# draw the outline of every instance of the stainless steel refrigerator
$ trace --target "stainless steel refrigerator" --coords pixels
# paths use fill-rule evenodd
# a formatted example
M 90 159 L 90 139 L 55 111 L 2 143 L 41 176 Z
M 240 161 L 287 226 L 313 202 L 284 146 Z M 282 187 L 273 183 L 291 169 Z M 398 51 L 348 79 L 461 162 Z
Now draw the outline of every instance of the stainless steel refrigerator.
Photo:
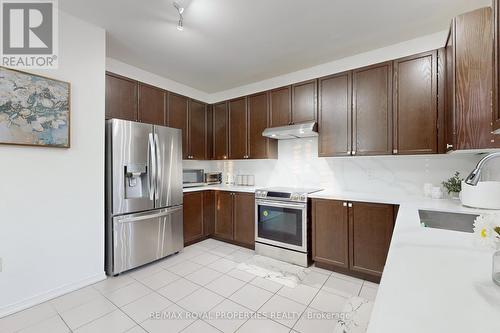
M 183 202 L 182 179 L 182 137 L 181 130 L 172 128 L 116 119 L 106 120 L 106 271 L 108 275 L 115 275 L 177 252 L 183 248 L 183 219 L 182 206 Z

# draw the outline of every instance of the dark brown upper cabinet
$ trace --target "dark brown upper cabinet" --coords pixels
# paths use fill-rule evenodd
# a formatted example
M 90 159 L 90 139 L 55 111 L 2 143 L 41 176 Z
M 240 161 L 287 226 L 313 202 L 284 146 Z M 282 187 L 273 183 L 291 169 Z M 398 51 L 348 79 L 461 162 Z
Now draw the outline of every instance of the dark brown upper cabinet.
M 349 244 L 350 270 L 361 273 L 377 277 L 381 276 L 385 265 L 394 226 L 394 206 L 385 204 L 361 203 L 349 203 Z
M 278 88 L 270 91 L 270 127 L 285 126 L 291 124 L 291 86 L 285 86 L 287 87 Z
M 430 154 L 438 152 L 438 132 L 437 91 L 437 51 L 432 51 L 400 59 L 394 61 L 394 84 L 393 88 L 394 100 L 394 114 L 393 118 L 394 126 L 394 154 Z
M 189 99 L 187 97 L 179 95 L 173 93 L 169 93 L 167 98 L 168 102 L 167 104 L 168 124 L 169 127 L 177 128 L 182 130 L 182 142 L 183 158 L 187 159 L 189 155 L 189 144 L 188 137 L 189 139 L 188 126 L 188 103 Z
M 207 160 L 211 160 L 214 159 L 214 154 L 213 133 L 213 105 L 207 105 L 207 112 L 206 119 L 207 123 L 206 127 L 207 153 L 207 157 L 206 155 Z
M 248 154 L 249 158 L 254 159 L 277 158 L 277 140 L 269 139 L 262 136 L 262 132 L 269 126 L 270 113 L 269 112 L 269 92 L 264 92 L 248 96 L 247 100 L 248 124 Z
M 446 47 L 447 86 L 446 91 L 447 96 L 446 115 L 447 134 L 446 141 L 448 150 L 482 149 L 500 147 L 500 137 L 492 133 L 494 116 L 493 107 L 494 96 L 493 87 L 494 68 L 493 64 L 494 38 L 493 15 L 492 8 L 486 7 L 457 16 L 453 19 Z
M 392 116 L 392 62 L 387 62 L 353 70 L 353 150 L 352 155 L 385 155 L 393 153 Z
M 312 121 L 316 121 L 317 117 L 317 80 L 315 79 L 292 85 L 292 98 L 291 119 L 291 123 L 294 124 L 302 123 Z
M 214 159 L 223 160 L 228 158 L 228 102 L 222 102 L 213 105 L 213 139 Z
M 248 158 L 248 136 L 247 98 L 243 97 L 229 101 L 229 117 L 228 121 L 229 145 L 229 159 L 244 159 Z
M 494 31 L 494 70 L 493 93 L 493 130 L 498 131 L 500 130 L 500 69 L 500 9 L 499 0 L 493 0 L 493 9 Z
M 312 199 L 312 233 L 313 237 L 312 244 L 312 255 L 314 261 L 347 269 L 349 268 L 349 254 L 348 231 L 349 227 L 348 212 L 348 207 L 346 202 L 332 200 Z
M 115 118 L 134 121 L 138 121 L 138 82 L 134 80 L 111 73 L 106 73 L 105 114 L 106 119 Z
M 166 125 L 166 91 L 162 89 L 152 86 L 141 83 L 139 83 L 139 99 L 138 120 L 145 123 L 153 124 L 162 126 Z
M 352 151 L 352 95 L 351 91 L 352 83 L 352 72 L 342 73 L 322 78 L 318 80 L 319 100 L 318 125 L 319 138 L 318 139 L 318 153 L 320 157 L 341 156 L 350 156 Z
M 189 131 L 188 140 L 188 151 L 187 155 L 188 159 L 204 160 L 207 159 L 207 104 L 194 100 L 189 100 L 189 112 L 188 127 Z

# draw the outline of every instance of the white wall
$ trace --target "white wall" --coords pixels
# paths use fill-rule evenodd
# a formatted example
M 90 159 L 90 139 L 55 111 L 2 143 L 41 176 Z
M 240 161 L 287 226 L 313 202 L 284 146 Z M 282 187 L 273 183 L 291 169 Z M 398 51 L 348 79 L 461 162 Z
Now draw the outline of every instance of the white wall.
M 226 100 L 237 97 L 251 94 L 279 87 L 290 84 L 321 77 L 345 71 L 399 58 L 443 47 L 447 37 L 448 31 L 443 31 L 424 36 L 385 47 L 326 63 L 262 81 L 253 83 L 221 92 L 215 93 L 210 95 L 210 102 L 213 103 Z
M 106 60 L 106 69 L 111 72 L 127 77 L 132 78 L 141 82 L 156 86 L 171 92 L 173 92 L 204 102 L 209 103 L 211 99 L 209 94 L 169 79 L 127 64 L 115 59 L 107 57 Z
M 309 139 L 280 140 L 278 146 L 278 160 L 197 161 L 183 161 L 183 168 L 203 168 L 209 171 L 222 171 L 225 175 L 251 174 L 255 175 L 256 185 L 260 187 L 277 186 L 308 187 L 316 187 L 336 191 L 360 192 L 364 193 L 418 196 L 423 196 L 423 183 L 430 182 L 438 186 L 444 180 L 452 176 L 455 171 L 460 171 L 465 178 L 482 156 L 473 153 L 463 154 L 412 156 L 394 156 L 318 158 L 317 138 L 307 138 Z M 500 159 L 486 168 L 484 176 L 500 181 Z
M 59 70 L 40 70 L 36 72 L 49 77 L 71 82 L 71 149 L 19 147 L 0 145 L 0 173 L 2 177 L 0 184 L 0 255 L 4 268 L 0 275 L 0 317 L 104 278 L 104 123 L 105 91 L 105 31 L 64 13 L 60 12 L 59 27 Z

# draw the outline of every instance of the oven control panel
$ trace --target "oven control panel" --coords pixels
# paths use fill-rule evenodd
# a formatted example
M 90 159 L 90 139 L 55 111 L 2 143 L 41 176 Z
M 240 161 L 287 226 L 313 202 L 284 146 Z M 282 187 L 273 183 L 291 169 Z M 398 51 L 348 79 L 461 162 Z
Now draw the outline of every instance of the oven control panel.
M 285 192 L 273 191 L 261 190 L 257 190 L 255 193 L 255 197 L 258 199 L 263 199 L 283 201 L 303 202 L 307 202 L 307 194 L 298 192 Z

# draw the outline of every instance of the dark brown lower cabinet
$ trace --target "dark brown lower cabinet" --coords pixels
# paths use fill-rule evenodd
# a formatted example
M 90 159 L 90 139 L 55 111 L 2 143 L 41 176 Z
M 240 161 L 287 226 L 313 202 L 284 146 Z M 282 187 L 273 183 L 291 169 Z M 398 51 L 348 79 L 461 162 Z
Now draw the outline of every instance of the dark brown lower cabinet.
M 255 201 L 253 193 L 234 193 L 233 198 L 233 210 L 234 232 L 234 241 L 245 244 L 253 247 L 255 243 Z
M 314 240 L 312 245 L 313 257 L 314 262 L 315 261 L 348 269 L 349 265 L 348 227 L 348 208 L 343 201 L 315 199 L 312 204 L 312 231 Z
M 350 259 L 349 268 L 354 271 L 380 277 L 382 274 L 385 264 L 394 226 L 394 206 L 385 204 L 361 203 L 353 203 L 349 210 L 349 255 Z
M 203 194 L 203 234 L 205 237 L 213 234 L 215 227 L 215 191 L 204 191 Z
M 233 193 L 224 191 L 217 191 L 215 194 L 215 202 L 216 206 L 215 219 L 215 226 L 214 235 L 220 238 L 227 240 L 233 240 Z
M 183 224 L 184 240 L 184 244 L 187 244 L 203 237 L 204 232 L 203 231 L 203 219 L 204 213 L 203 206 L 203 192 L 193 192 L 189 193 L 185 193 L 183 197 Z
M 394 225 L 394 213 L 398 206 L 384 204 L 362 203 L 320 199 L 312 199 L 312 237 L 313 259 L 318 266 L 378 282 L 382 274 L 388 251 Z

